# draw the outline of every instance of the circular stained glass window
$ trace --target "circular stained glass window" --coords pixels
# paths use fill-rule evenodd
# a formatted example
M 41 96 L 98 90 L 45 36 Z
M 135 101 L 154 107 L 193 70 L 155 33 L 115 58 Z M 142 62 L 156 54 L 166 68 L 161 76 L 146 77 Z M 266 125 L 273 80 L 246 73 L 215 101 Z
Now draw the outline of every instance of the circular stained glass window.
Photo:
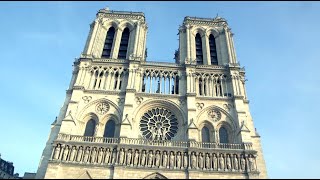
M 177 132 L 178 128 L 178 121 L 174 114 L 170 111 L 164 108 L 154 108 L 150 110 L 149 110 L 141 117 L 140 124 L 140 130 L 142 134 L 146 139 L 157 140 L 170 140 L 174 137 Z

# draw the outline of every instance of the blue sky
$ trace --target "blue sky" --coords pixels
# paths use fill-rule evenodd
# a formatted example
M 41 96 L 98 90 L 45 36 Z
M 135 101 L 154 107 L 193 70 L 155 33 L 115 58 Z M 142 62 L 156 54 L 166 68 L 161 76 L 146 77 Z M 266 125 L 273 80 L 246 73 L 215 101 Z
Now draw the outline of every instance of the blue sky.
M 185 16 L 192 16 L 213 18 L 217 15 L 226 18 L 233 31 L 237 58 L 246 69 L 247 81 L 246 87 L 250 103 L 250 110 L 256 127 L 261 137 L 269 178 L 320 178 L 319 164 L 320 160 L 318 155 L 320 146 L 317 139 L 320 135 L 319 126 L 320 78 L 319 74 L 320 66 L 320 22 L 320 2 L 180 2 L 0 2 L 0 10 L 0 37 L 1 71 L 0 92 L 2 96 L 0 106 L 0 132 L 1 142 L 0 151 L 2 158 L 14 162 L 15 171 L 22 175 L 26 172 L 36 172 L 40 158 L 50 131 L 50 125 L 54 120 L 63 104 L 65 96 L 72 74 L 72 66 L 74 59 L 78 57 L 82 51 L 89 31 L 89 24 L 93 21 L 98 10 L 107 6 L 112 10 L 119 10 L 144 12 L 149 27 L 147 38 L 148 60 L 173 62 L 174 52 L 178 47 L 178 28 Z

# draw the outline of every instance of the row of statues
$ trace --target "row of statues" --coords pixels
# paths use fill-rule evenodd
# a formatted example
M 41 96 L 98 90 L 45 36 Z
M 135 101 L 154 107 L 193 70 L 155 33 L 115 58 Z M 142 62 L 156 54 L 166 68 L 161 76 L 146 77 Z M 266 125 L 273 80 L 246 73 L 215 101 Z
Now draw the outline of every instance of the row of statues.
M 73 146 L 57 144 L 54 148 L 52 156 L 52 160 L 57 160 L 73 162 L 99 164 L 116 165 L 138 167 L 160 168 L 179 169 L 195 169 L 217 171 L 256 171 L 256 161 L 254 155 L 217 153 L 197 152 L 177 152 L 171 151 L 128 149 L 120 148 L 120 150 L 112 148 Z

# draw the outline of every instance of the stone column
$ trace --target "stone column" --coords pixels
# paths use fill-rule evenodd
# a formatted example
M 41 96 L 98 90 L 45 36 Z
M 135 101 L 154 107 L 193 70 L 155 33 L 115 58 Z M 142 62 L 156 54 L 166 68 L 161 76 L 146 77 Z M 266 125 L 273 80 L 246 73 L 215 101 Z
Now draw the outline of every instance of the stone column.
M 121 40 L 122 36 L 123 29 L 122 29 L 118 27 L 116 30 L 114 37 L 113 44 L 111 52 L 111 56 L 109 56 L 113 59 L 118 59 L 118 54 Z

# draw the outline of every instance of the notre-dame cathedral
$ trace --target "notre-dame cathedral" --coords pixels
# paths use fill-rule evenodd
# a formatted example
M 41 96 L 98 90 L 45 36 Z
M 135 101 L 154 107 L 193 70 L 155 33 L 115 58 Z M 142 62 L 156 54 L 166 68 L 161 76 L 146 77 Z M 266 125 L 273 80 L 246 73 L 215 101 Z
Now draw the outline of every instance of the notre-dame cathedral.
M 253 120 L 250 114 L 245 85 L 245 71 L 237 62 L 232 33 L 225 19 L 220 17 L 210 18 L 185 17 L 179 29 L 179 46 L 175 54 L 175 63 L 170 63 L 146 61 L 146 37 L 148 28 L 144 14 L 140 12 L 112 11 L 107 8 L 98 11 L 96 18 L 90 26 L 90 31 L 82 55 L 75 61 L 71 80 L 64 103 L 57 118 L 51 125 L 51 131 L 40 160 L 36 178 L 96 178 L 107 179 L 118 178 L 122 179 L 131 178 L 160 179 L 181 178 L 186 179 L 209 178 L 268 178 L 259 136 L 254 127 Z

